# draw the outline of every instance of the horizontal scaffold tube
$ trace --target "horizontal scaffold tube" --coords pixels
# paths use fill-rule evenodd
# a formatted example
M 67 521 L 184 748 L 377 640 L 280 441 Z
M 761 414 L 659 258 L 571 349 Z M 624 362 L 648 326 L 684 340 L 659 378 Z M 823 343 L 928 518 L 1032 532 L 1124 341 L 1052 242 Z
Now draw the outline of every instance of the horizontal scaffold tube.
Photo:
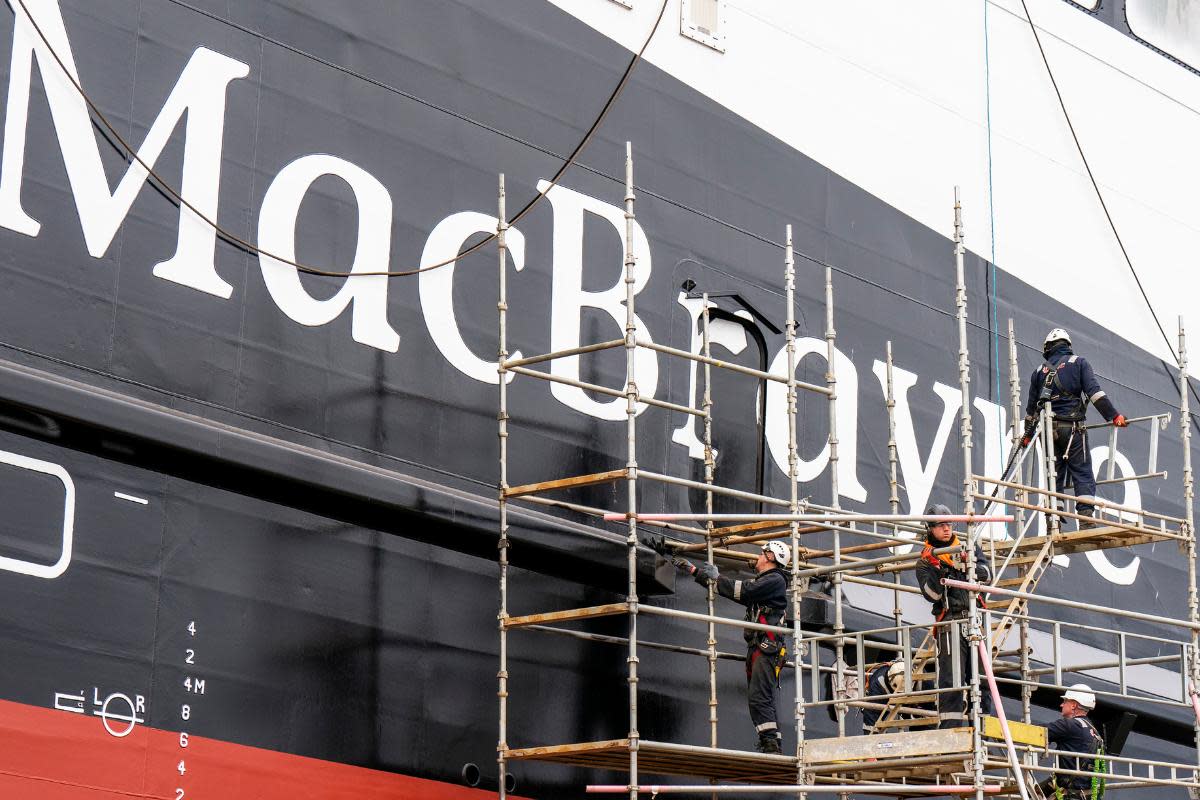
M 1006 480 L 975 474 L 973 479 L 982 483 L 987 483 L 1039 495 L 1043 495 L 1065 500 L 1076 500 L 1076 496 Z M 1178 524 L 1185 523 L 1183 519 L 1146 510 L 1118 504 L 1099 498 L 1093 498 L 1087 501 L 1095 506 L 1128 513 L 1132 515 L 1152 518 Z M 989 495 L 975 495 L 982 500 L 994 499 L 996 504 L 1003 505 L 1010 501 L 993 498 Z M 1041 508 L 1041 510 L 1058 514 L 1056 509 Z M 1108 521 L 1101 517 L 1096 517 L 1095 521 Z M 1112 521 L 1119 526 L 1123 523 Z M 1084 519 L 1093 520 L 1088 517 Z
M 639 470 L 636 477 L 660 482 L 742 499 L 749 501 L 781 506 L 789 506 L 789 501 L 765 495 L 761 495 L 731 488 L 644 470 Z M 623 521 L 629 518 L 628 513 L 611 513 L 604 516 L 605 521 Z M 721 516 L 700 514 L 695 516 L 699 521 Z M 643 515 L 637 515 L 639 519 Z
M 947 578 L 941 582 L 946 586 L 980 592 L 1000 595 L 1084 610 L 1101 611 L 1106 614 L 1200 631 L 1200 622 L 1193 622 L 1116 608 L 1100 607 L 1092 604 L 1045 596 L 956 580 Z
M 634 787 L 639 794 L 776 794 L 814 793 L 835 794 L 877 794 L 909 796 L 914 795 L 939 795 L 972 794 L 977 790 L 970 784 L 919 785 L 913 784 L 854 784 L 844 785 L 828 784 L 789 785 L 658 785 L 646 784 Z M 585 793 L 606 794 L 628 794 L 632 788 L 628 785 L 596 785 L 588 784 Z M 1001 786 L 984 786 L 981 791 L 989 794 L 1000 793 Z
M 626 340 L 622 338 L 594 344 L 582 346 L 504 362 L 502 366 L 506 369 L 523 366 L 600 351 L 617 347 L 624 346 Z
M 1149 420 L 1156 420 L 1165 419 L 1168 424 L 1171 418 L 1171 413 L 1165 413 L 1161 414 L 1129 418 L 1125 420 L 1127 425 Z M 1093 423 L 1082 426 L 1084 430 L 1112 427 L 1113 422 L 1105 422 L 1101 423 Z
M 686 513 L 639 513 L 632 516 L 641 521 L 704 521 L 725 522 L 748 521 L 768 521 L 816 523 L 827 522 L 896 522 L 901 521 L 965 523 L 1012 522 L 1015 518 L 1011 515 L 923 515 L 869 514 L 849 512 L 841 513 L 820 513 L 792 514 Z M 619 521 L 629 519 L 629 513 L 610 513 L 605 515 L 605 521 Z M 662 480 L 663 476 L 641 472 L 640 476 Z M 685 485 L 695 484 L 696 488 L 707 488 L 702 483 L 687 481 Z M 762 499 L 780 502 L 764 496 L 754 496 L 747 499 Z M 715 491 L 717 487 L 707 487 Z
M 785 384 L 789 382 L 786 377 L 697 354 L 644 340 L 637 340 L 637 346 L 670 355 L 703 363 L 720 368 L 729 370 L 766 380 Z M 795 387 L 826 395 L 832 394 L 828 387 L 796 381 Z
M 791 635 L 795 632 L 793 628 L 769 625 L 727 618 L 644 604 L 638 604 L 638 613 L 656 615 L 719 624 L 747 629 Z
M 566 385 L 609 396 L 624 398 L 628 396 L 626 390 L 620 390 L 536 370 L 519 367 L 508 367 L 506 371 L 526 376 Z M 682 413 L 690 414 L 702 418 L 706 416 L 705 412 L 694 408 L 642 396 L 638 394 L 635 398 L 636 402 Z

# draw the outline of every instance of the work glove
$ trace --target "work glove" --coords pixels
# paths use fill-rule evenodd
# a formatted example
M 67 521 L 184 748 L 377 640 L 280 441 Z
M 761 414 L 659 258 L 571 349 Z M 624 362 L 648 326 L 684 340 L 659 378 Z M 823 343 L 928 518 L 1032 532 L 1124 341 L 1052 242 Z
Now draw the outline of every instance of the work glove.
M 965 574 L 967 567 L 967 558 L 966 553 L 962 552 L 951 553 L 950 556 L 952 569 L 956 570 Z
M 1127 427 L 1129 423 L 1126 418 L 1123 414 L 1117 414 L 1115 418 L 1112 420 L 1112 424 L 1116 427 L 1121 428 Z
M 719 570 L 715 565 L 708 563 L 702 563 L 694 570 L 694 578 L 696 582 L 704 586 L 708 586 L 719 578 Z
M 1030 444 L 1034 432 L 1036 428 L 1036 418 L 1032 415 L 1027 415 L 1025 418 L 1025 423 L 1021 441 L 1022 447 L 1026 447 Z
M 697 568 L 693 563 L 681 557 L 675 556 L 670 559 L 673 566 L 680 572 L 686 575 L 693 576 L 697 573 Z
M 672 554 L 664 536 L 649 536 L 644 540 L 644 544 L 663 557 L 670 558 Z

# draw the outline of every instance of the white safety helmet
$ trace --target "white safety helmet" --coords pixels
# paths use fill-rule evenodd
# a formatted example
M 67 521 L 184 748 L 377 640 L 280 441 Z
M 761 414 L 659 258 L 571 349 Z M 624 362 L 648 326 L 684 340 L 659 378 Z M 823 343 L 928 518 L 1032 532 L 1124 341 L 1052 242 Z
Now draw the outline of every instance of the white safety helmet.
M 1096 704 L 1096 696 L 1087 684 L 1079 683 L 1071 686 L 1068 689 L 1063 695 L 1063 699 L 1075 700 L 1081 706 L 1090 710 L 1095 708 Z
M 1057 341 L 1065 341 L 1069 346 L 1071 343 L 1071 339 L 1069 334 L 1065 329 L 1059 328 L 1053 328 L 1047 335 L 1044 341 L 1044 348 L 1051 343 Z
M 776 564 L 782 567 L 786 567 L 790 564 L 791 556 L 791 551 L 789 546 L 779 541 L 769 541 L 761 547 L 763 551 L 772 555 Z
M 887 672 L 887 680 L 893 692 L 900 691 L 903 687 L 904 681 L 903 677 L 907 667 L 905 662 L 901 659 L 892 663 Z

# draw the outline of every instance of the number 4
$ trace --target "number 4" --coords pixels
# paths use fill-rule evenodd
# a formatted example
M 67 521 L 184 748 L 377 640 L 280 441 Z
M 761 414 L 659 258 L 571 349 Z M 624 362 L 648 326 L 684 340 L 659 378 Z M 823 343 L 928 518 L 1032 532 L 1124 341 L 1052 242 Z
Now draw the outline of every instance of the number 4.
M 177 764 L 177 769 L 180 775 L 184 775 L 186 773 L 186 769 L 184 760 L 182 760 Z
M 189 622 L 187 629 L 191 636 L 196 636 L 196 626 L 194 620 Z

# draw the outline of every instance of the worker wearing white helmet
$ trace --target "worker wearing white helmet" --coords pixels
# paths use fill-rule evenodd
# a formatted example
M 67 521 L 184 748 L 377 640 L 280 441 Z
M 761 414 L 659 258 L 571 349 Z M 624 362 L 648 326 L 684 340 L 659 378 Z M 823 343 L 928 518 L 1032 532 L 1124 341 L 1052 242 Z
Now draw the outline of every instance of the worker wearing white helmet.
M 906 663 L 902 658 L 891 662 L 885 662 L 872 669 L 867 678 L 867 686 L 865 694 L 868 701 L 875 697 L 883 698 L 884 696 L 901 692 L 904 687 L 904 676 L 907 669 Z M 862 713 L 863 730 L 864 734 L 872 733 L 875 724 L 882 713 L 881 709 L 863 707 Z M 886 699 L 875 701 L 886 705 Z
M 679 570 L 694 577 L 703 586 L 715 585 L 717 593 L 746 607 L 745 620 L 761 624 L 779 626 L 783 624 L 786 614 L 790 576 L 787 570 L 791 562 L 791 548 L 782 542 L 773 540 L 762 545 L 755 564 L 755 578 L 748 580 L 736 580 L 720 575 L 714 564 L 704 563 L 697 566 L 684 559 L 677 557 L 671 560 Z M 743 633 L 747 644 L 746 670 L 749 712 L 759 738 L 757 749 L 762 753 L 779 754 L 782 750 L 776 703 L 779 673 L 785 657 L 785 637 L 779 633 L 748 629 Z
M 1107 421 L 1120 428 L 1128 424 L 1101 388 L 1088 361 L 1073 352 L 1070 336 L 1063 328 L 1055 328 L 1047 334 L 1043 348 L 1044 363 L 1031 375 L 1028 390 L 1023 446 L 1029 446 L 1036 425 L 1039 408 L 1044 404 L 1049 404 L 1052 418 L 1057 483 L 1056 490 L 1063 493 L 1069 483 L 1073 485 L 1076 498 L 1076 512 L 1087 517 L 1093 516 L 1096 485 L 1084 426 L 1088 405 L 1094 405 Z M 1086 523 L 1080 527 L 1088 527 L 1094 523 Z
M 1063 694 L 1060 707 L 1062 716 L 1047 727 L 1048 742 L 1054 749 L 1090 755 L 1103 754 L 1103 738 L 1086 715 L 1096 707 L 1096 696 L 1088 685 L 1080 683 L 1073 685 Z M 1103 792 L 1103 765 L 1100 759 L 1059 756 L 1059 768 L 1088 773 L 1088 775 L 1053 775 L 1039 785 L 1046 797 L 1054 797 L 1060 800 L 1096 800 Z

